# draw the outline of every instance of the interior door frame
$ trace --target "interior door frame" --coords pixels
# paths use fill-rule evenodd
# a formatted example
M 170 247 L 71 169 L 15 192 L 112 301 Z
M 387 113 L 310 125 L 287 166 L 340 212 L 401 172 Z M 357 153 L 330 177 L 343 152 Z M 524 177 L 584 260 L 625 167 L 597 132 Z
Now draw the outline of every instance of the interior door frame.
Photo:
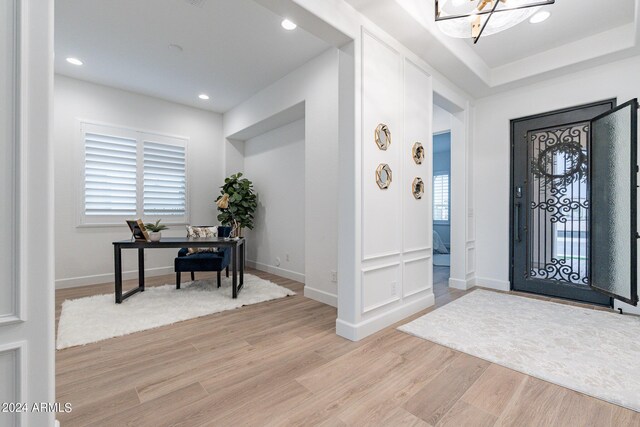
M 7 35 L 13 45 L 12 58 L 0 66 L 12 80 L 11 84 L 14 95 L 10 106 L 0 113 L 7 116 L 13 127 L 9 145 L 15 150 L 12 188 L 0 195 L 1 202 L 11 204 L 14 208 L 9 222 L 15 230 L 14 236 L 3 236 L 6 241 L 15 240 L 8 247 L 15 252 L 13 261 L 15 274 L 3 283 L 0 288 L 11 288 L 13 307 L 6 313 L 0 313 L 0 353 L 4 356 L 0 362 L 2 371 L 11 369 L 13 379 L 0 378 L 0 392 L 7 402 L 27 404 L 27 410 L 0 414 L 1 423 L 9 419 L 9 425 L 24 426 L 53 426 L 55 419 L 55 412 L 33 409 L 33 404 L 55 403 L 55 297 L 54 250 L 53 149 L 51 134 L 53 120 L 53 78 L 54 0 L 5 0 L 13 8 L 6 22 L 11 22 Z M 4 135 L 0 135 L 1 145 L 5 145 Z
M 515 265 L 514 260 L 515 252 L 514 237 L 514 224 L 515 220 L 514 211 L 514 205 L 515 201 L 514 192 L 515 166 L 515 142 L 517 137 L 515 133 L 516 125 L 521 122 L 567 113 L 582 109 L 604 105 L 610 105 L 609 110 L 617 108 L 617 98 L 614 97 L 592 102 L 531 115 L 510 120 L 510 167 L 509 196 L 509 272 L 510 291 L 514 290 Z M 613 298 L 609 298 L 609 302 L 608 306 L 613 307 Z M 565 124 L 570 124 L 570 121 Z

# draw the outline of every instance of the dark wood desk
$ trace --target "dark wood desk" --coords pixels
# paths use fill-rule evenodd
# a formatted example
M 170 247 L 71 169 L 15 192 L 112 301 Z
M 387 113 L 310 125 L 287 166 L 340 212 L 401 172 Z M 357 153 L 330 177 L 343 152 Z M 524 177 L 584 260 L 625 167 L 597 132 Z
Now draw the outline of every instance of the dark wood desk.
M 129 240 L 119 241 L 113 242 L 114 248 L 115 276 L 115 301 L 118 305 L 127 298 L 137 293 L 145 291 L 144 254 L 144 249 L 150 249 L 186 248 L 191 247 L 231 247 L 232 282 L 232 295 L 235 300 L 244 284 L 245 242 L 244 238 L 235 239 L 231 238 L 188 238 L 164 237 L 158 242 L 135 241 Z M 123 294 L 122 289 L 122 249 L 138 249 L 138 272 L 139 282 L 138 287 Z

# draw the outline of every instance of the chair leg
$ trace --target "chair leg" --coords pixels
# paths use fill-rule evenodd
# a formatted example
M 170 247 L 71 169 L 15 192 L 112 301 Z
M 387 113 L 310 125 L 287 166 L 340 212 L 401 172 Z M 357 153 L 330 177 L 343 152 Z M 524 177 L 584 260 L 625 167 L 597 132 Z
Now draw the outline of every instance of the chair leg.
M 227 266 L 226 269 L 226 276 L 228 279 L 229 275 L 229 266 Z
M 176 289 L 180 289 L 181 275 L 181 273 L 180 272 L 176 272 Z
M 221 286 L 221 271 L 218 271 L 217 274 L 217 287 L 220 288 Z
M 194 281 L 195 279 L 195 275 L 194 271 L 191 271 L 191 280 Z

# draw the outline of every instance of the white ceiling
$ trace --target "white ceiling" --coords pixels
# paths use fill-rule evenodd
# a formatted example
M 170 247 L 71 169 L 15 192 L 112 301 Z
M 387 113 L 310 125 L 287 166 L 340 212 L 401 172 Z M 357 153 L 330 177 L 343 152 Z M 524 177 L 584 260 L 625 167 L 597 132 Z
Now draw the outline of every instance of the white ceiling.
M 295 31 L 285 31 L 280 24 L 283 18 L 250 0 L 55 0 L 55 68 L 57 73 L 102 84 L 149 95 L 218 112 L 225 112 L 329 48 L 328 44 L 298 27 Z M 84 65 L 79 67 L 66 63 L 65 58 L 71 56 L 84 60 Z M 199 93 L 207 93 L 212 98 L 206 102 L 197 98 Z M 182 46 L 182 51 L 170 48 L 170 43 Z
M 545 6 L 552 14 L 548 20 L 535 26 L 526 21 L 501 33 L 481 38 L 475 46 L 468 40 L 448 37 L 439 30 L 435 22 L 435 0 L 346 0 L 351 5 L 422 58 L 436 70 L 474 97 L 481 97 L 522 85 L 531 83 L 609 61 L 640 54 L 640 0 L 557 0 L 553 5 Z
M 540 9 L 550 11 L 552 16 L 540 24 L 532 24 L 527 21 L 523 22 L 508 30 L 486 37 L 481 37 L 475 46 L 471 40 L 466 41 L 489 67 L 501 66 L 544 51 L 627 24 L 632 24 L 634 20 L 634 0 L 618 0 L 605 2 L 593 0 L 556 0 L 555 4 Z

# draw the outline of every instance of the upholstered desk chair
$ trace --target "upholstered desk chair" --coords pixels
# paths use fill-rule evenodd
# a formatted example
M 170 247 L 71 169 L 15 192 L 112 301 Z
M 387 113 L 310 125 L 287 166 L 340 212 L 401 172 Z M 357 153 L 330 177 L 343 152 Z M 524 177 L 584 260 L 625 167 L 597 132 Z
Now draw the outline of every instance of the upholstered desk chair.
M 176 288 L 180 290 L 181 278 L 181 272 L 191 272 L 191 281 L 195 280 L 195 271 L 204 272 L 217 271 L 217 287 L 221 287 L 221 272 L 226 269 L 226 277 L 229 277 L 229 267 L 231 259 L 231 248 L 226 247 L 224 248 L 218 248 L 218 252 L 201 252 L 189 254 L 187 248 L 182 248 L 178 253 L 178 257 L 175 258 Z M 218 226 L 218 237 L 229 237 L 233 228 L 225 226 Z

